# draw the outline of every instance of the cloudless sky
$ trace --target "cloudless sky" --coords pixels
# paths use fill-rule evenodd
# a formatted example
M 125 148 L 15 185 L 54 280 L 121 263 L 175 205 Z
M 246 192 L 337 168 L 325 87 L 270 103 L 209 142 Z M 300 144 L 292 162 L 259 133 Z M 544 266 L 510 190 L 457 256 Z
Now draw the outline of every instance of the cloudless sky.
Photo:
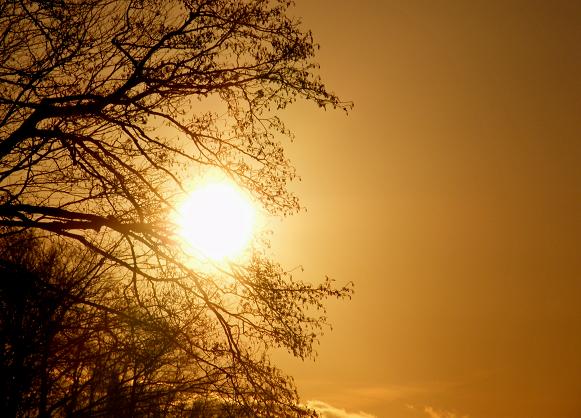
M 311 104 L 297 104 L 286 112 L 285 119 L 298 138 L 287 149 L 304 180 L 294 187 L 309 211 L 285 220 L 273 238 L 275 251 L 286 266 L 304 265 L 304 277 L 316 279 L 329 275 L 340 284 L 353 280 L 357 287 L 352 302 L 330 304 L 329 317 L 335 328 L 323 337 L 316 363 L 283 359 L 281 365 L 295 377 L 304 398 L 320 400 L 338 408 L 390 418 L 581 418 L 581 1 L 395 1 L 297 0 L 295 11 L 322 46 L 318 58 L 324 80 L 333 91 L 356 104 L 349 117 L 339 111 L 319 111 Z

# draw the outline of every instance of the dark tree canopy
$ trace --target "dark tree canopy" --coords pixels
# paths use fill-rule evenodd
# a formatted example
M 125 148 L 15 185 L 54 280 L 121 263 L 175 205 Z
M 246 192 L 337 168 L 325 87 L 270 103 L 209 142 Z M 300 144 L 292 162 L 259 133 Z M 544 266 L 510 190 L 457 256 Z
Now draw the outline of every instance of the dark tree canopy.
M 162 309 L 176 309 L 175 302 L 147 301 L 155 302 L 156 310 L 148 309 L 120 287 L 115 274 L 102 257 L 88 251 L 68 246 L 62 240 L 57 247 L 27 233 L 0 240 L 0 402 L 2 416 L 148 417 L 177 416 L 206 417 L 253 416 L 264 412 L 256 402 L 261 396 L 238 393 L 238 399 L 232 399 L 228 376 L 240 378 L 244 375 L 224 364 L 218 367 L 220 355 L 214 329 L 200 308 L 188 316 L 189 324 L 173 320 L 171 316 L 155 311 Z M 291 411 L 302 413 L 293 403 L 292 387 L 283 378 L 272 372 L 267 364 L 244 360 L 237 366 L 255 368 L 244 373 L 259 382 L 264 380 L 277 385 L 277 400 L 262 401 L 284 415 Z M 201 358 L 200 342 L 207 346 L 206 351 L 212 351 L 213 364 Z
M 314 343 L 325 323 L 323 299 L 350 296 L 350 288 L 335 289 L 329 279 L 318 286 L 296 280 L 258 250 L 249 261 L 211 274 L 188 267 L 169 215 L 191 179 L 209 169 L 217 169 L 253 194 L 270 213 L 287 214 L 299 209 L 298 199 L 286 189 L 296 173 L 284 153 L 282 140 L 291 135 L 276 114 L 298 98 L 312 101 L 321 107 L 348 108 L 316 76 L 317 65 L 312 61 L 317 47 L 312 38 L 289 13 L 290 1 L 254 0 L 149 1 L 145 0 L 8 0 L 0 3 L 0 226 L 4 235 L 25 234 L 34 229 L 34 239 L 67 240 L 88 249 L 100 267 L 108 271 L 105 287 L 83 300 L 84 305 L 116 317 L 125 333 L 139 339 L 139 332 L 127 333 L 126 323 L 142 323 L 143 339 L 167 339 L 169 353 L 183 361 L 183 381 L 198 385 L 202 390 L 182 389 L 187 394 L 209 393 L 222 405 L 237 405 L 251 415 L 290 416 L 308 413 L 299 403 L 292 381 L 268 363 L 268 348 L 281 346 L 300 358 L 312 357 Z

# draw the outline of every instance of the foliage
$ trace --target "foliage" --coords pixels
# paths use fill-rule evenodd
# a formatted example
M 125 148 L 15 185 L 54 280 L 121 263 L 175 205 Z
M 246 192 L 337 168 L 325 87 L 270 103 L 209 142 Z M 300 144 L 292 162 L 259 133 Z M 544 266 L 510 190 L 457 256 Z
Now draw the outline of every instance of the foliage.
M 297 99 L 307 99 L 321 106 L 348 108 L 315 77 L 316 64 L 312 60 L 317 47 L 310 33 L 301 30 L 299 21 L 288 16 L 289 1 L 247 0 L 152 1 L 148 0 L 76 0 L 70 1 L 10 0 L 0 3 L 0 224 L 5 234 L 21 233 L 31 228 L 53 238 L 59 237 L 82 244 L 111 278 L 94 280 L 89 272 L 66 268 L 72 288 L 59 288 L 58 297 L 82 297 L 84 309 L 77 313 L 61 300 L 56 304 L 74 321 L 86 322 L 88 333 L 75 337 L 80 353 L 102 331 L 121 344 L 158 348 L 165 363 L 173 365 L 173 377 L 187 386 L 176 393 L 212 393 L 224 405 L 234 405 L 255 415 L 282 416 L 303 414 L 292 380 L 270 365 L 267 355 L 269 347 L 282 347 L 301 359 L 312 356 L 314 343 L 325 323 L 323 299 L 350 296 L 350 288 L 335 289 L 329 281 L 316 285 L 296 281 L 276 263 L 257 252 L 250 262 L 210 274 L 185 263 L 170 216 L 191 178 L 209 168 L 217 168 L 250 192 L 272 213 L 286 214 L 298 210 L 298 200 L 286 188 L 296 173 L 284 153 L 282 138 L 290 134 L 276 113 Z M 92 368 L 107 371 L 110 364 L 130 364 L 124 350 L 116 345 L 107 352 L 115 354 Z M 146 377 L 156 384 L 164 380 L 168 370 L 161 368 Z M 136 375 L 118 371 L 117 376 L 134 380 Z M 35 287 L 25 291 L 25 299 L 39 292 Z M 62 371 L 70 379 L 79 369 Z M 89 284 L 77 290 L 77 281 Z M 77 296 L 80 291 L 91 291 L 87 296 Z
M 226 397 L 219 397 L 220 378 L 216 370 L 206 374 L 207 363 L 196 364 L 200 357 L 191 355 L 193 345 L 202 340 L 207 344 L 218 344 L 205 326 L 203 318 L 193 318 L 195 326 L 185 330 L 183 324 L 174 322 L 166 315 L 156 315 L 135 303 L 135 299 L 124 292 L 112 270 L 107 268 L 103 257 L 61 243 L 58 247 L 27 234 L 2 240 L 0 259 L 0 371 L 0 402 L 4 416 L 198 416 L 227 416 L 231 412 L 237 416 L 249 415 L 244 406 L 233 403 Z

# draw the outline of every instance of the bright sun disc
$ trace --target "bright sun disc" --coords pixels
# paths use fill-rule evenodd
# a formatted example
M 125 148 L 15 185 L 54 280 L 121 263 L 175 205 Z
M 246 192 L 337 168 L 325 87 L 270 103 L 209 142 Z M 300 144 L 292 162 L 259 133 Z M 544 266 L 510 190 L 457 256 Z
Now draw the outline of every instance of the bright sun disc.
M 181 207 L 179 221 L 182 239 L 193 249 L 214 260 L 218 261 L 228 257 L 233 257 L 244 251 L 252 237 L 255 218 L 255 210 L 249 199 L 234 185 L 226 182 L 216 182 L 204 185 L 194 190 Z

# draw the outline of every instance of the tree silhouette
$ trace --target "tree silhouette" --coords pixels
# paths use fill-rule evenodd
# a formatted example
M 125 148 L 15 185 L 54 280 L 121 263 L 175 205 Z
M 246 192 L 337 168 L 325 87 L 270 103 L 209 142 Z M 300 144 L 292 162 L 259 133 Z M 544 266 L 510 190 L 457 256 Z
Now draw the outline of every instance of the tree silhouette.
M 33 228 L 48 237 L 59 237 L 76 242 L 93 252 L 105 269 L 111 269 L 110 289 L 101 288 L 82 302 L 101 313 L 85 321 L 92 326 L 123 330 L 116 338 L 136 347 L 159 347 L 161 357 L 175 356 L 174 368 L 184 386 L 175 393 L 210 394 L 226 407 L 236 407 L 237 414 L 280 416 L 303 414 L 292 380 L 270 365 L 267 355 L 269 347 L 282 347 L 301 359 L 312 356 L 313 344 L 325 323 L 323 299 L 350 296 L 351 288 L 334 288 L 329 280 L 317 286 L 295 280 L 276 263 L 257 251 L 248 263 L 209 273 L 193 268 L 186 262 L 169 215 L 193 174 L 214 167 L 251 192 L 271 213 L 286 214 L 298 210 L 299 202 L 285 187 L 296 175 L 284 153 L 282 139 L 290 134 L 276 113 L 297 99 L 307 99 L 322 107 L 348 108 L 318 80 L 313 59 L 316 48 L 310 33 L 301 30 L 299 21 L 288 16 L 290 1 L 250 0 L 200 0 L 196 1 L 100 0 L 48 1 L 11 0 L 0 3 L 0 225 L 7 236 Z M 110 372 L 119 378 L 119 387 L 108 387 L 124 403 L 128 379 L 150 380 L 153 385 L 163 381 L 167 368 L 145 369 L 138 373 L 136 368 Z M 109 358 L 93 369 L 109 371 L 107 360 L 124 368 L 130 359 Z M 92 339 L 93 333 L 77 337 L 79 346 Z M 73 368 L 64 374 L 69 378 L 79 371 Z M 117 347 L 110 352 L 126 355 Z
M 28 233 L 2 239 L 0 256 L 0 348 L 0 403 L 4 416 L 109 416 L 124 417 L 147 416 L 227 416 L 230 412 L 237 416 L 250 416 L 252 411 L 216 396 L 216 382 L 210 380 L 186 349 L 180 346 L 185 341 L 179 336 L 185 331 L 162 315 L 155 317 L 123 292 L 116 277 L 107 268 L 103 258 L 67 245 L 63 241 L 58 247 Z M 216 344 L 200 320 L 196 320 L 196 334 L 188 337 L 204 340 L 206 344 Z

